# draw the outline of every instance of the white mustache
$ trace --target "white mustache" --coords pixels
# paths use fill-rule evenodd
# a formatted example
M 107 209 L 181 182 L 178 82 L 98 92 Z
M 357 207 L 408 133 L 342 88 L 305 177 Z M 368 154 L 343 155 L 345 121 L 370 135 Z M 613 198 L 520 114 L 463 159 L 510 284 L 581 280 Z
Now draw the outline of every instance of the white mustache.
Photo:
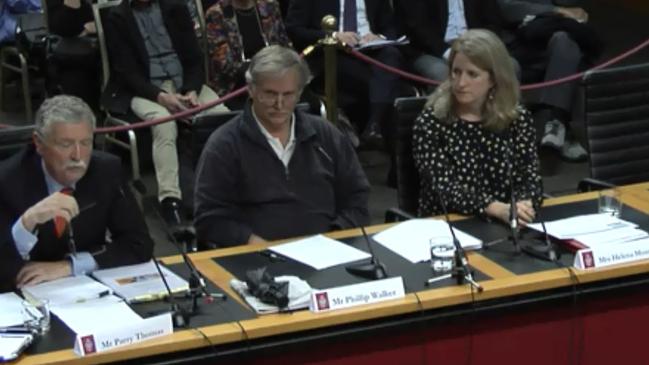
M 65 169 L 69 169 L 80 168 L 85 169 L 86 167 L 86 163 L 82 161 L 70 161 L 65 164 Z

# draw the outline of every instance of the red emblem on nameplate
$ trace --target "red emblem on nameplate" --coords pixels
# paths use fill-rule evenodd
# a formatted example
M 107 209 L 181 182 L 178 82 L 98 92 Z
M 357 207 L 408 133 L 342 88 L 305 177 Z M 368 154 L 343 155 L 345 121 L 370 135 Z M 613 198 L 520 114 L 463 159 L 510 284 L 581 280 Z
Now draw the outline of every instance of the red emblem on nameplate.
M 96 349 L 94 337 L 91 335 L 87 336 L 85 336 L 81 338 L 81 340 L 85 355 L 86 354 L 91 354 L 96 352 Z
M 592 251 L 584 251 L 586 252 L 582 252 L 582 259 L 584 266 L 584 268 L 591 268 L 595 266 L 594 258 L 593 255 Z
M 328 297 L 327 293 L 326 292 L 316 293 L 316 299 L 318 310 L 326 310 L 330 308 Z

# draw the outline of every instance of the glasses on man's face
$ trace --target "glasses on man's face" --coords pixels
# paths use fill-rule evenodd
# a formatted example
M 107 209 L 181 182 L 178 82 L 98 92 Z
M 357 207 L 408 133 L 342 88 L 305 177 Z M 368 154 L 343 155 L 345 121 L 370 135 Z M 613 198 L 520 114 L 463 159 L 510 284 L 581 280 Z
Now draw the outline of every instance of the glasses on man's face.
M 279 93 L 268 91 L 258 91 L 256 99 L 261 103 L 268 106 L 278 105 L 293 104 L 298 100 L 299 96 L 298 92 Z

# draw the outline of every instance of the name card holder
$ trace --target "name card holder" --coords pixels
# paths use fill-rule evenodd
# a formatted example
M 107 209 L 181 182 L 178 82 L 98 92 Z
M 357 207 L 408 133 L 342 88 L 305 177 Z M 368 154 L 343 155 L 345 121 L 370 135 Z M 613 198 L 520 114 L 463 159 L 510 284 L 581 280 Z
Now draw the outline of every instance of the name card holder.
M 77 334 L 74 347 L 74 351 L 77 355 L 82 356 L 93 354 L 145 341 L 173 333 L 173 327 L 170 313 L 160 315 L 144 319 L 129 326 L 120 326 L 119 328 L 103 329 L 94 333 Z
M 310 308 L 311 312 L 320 312 L 347 308 L 401 298 L 405 296 L 403 281 L 401 277 L 391 278 L 344 286 L 322 290 L 314 290 L 311 295 Z
M 615 244 L 608 246 L 593 248 L 586 248 L 578 250 L 575 256 L 573 267 L 583 270 L 587 269 L 605 267 L 613 265 L 646 259 L 649 259 L 649 238 L 639 240 Z

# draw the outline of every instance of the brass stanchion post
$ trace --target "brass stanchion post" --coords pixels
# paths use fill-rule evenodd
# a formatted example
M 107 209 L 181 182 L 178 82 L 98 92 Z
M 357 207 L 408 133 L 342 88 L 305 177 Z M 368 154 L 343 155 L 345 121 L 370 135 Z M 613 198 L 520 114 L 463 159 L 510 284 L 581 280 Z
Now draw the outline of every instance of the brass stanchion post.
M 321 22 L 322 29 L 327 33 L 321 43 L 324 49 L 324 55 L 325 65 L 324 69 L 325 75 L 325 102 L 327 118 L 329 121 L 337 125 L 337 66 L 336 55 L 338 44 L 338 40 L 332 35 L 337 29 L 337 23 L 335 17 L 332 15 L 326 15 Z

